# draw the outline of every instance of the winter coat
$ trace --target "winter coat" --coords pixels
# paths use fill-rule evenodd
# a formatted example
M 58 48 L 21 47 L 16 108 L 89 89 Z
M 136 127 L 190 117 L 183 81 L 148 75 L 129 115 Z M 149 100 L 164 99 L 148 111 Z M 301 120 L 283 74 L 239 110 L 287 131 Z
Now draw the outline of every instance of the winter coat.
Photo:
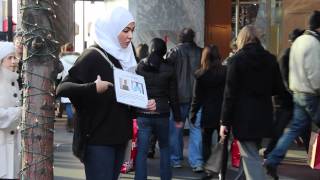
M 201 119 L 200 123 L 202 128 L 219 128 L 220 122 L 221 107 L 222 105 L 224 88 L 225 84 L 226 74 L 226 66 L 220 66 L 215 68 L 211 68 L 203 73 L 196 73 L 195 77 L 196 77 L 193 100 L 191 106 L 190 114 L 190 118 L 191 122 L 195 122 L 197 112 L 202 106 L 202 112 Z
M 79 120 L 84 126 L 80 127 L 82 135 L 89 133 L 91 133 L 88 142 L 89 145 L 109 145 L 124 144 L 128 142 L 132 135 L 132 119 L 134 118 L 130 107 L 124 104 L 118 103 L 116 100 L 115 91 L 113 87 L 109 87 L 107 91 L 101 94 L 97 93 L 94 81 L 96 80 L 98 75 L 100 75 L 101 80 L 110 82 L 114 84 L 113 70 L 107 61 L 98 51 L 90 48 L 83 52 L 74 65 L 69 71 L 69 75 L 63 80 L 57 88 L 57 95 L 60 96 L 69 97 L 69 98 L 74 106 Z M 119 61 L 109 54 L 107 54 L 110 61 L 118 68 L 122 69 Z M 103 51 L 105 51 L 98 46 L 94 46 Z
M 307 93 L 311 94 L 320 95 L 320 70 L 319 72 L 320 66 L 320 41 L 316 37 L 320 38 L 320 34 L 313 31 L 308 30 L 304 33 L 309 33 L 300 36 L 295 40 L 291 47 L 290 55 L 289 70 L 290 68 L 289 75 L 289 85 L 290 89 L 294 92 Z
M 18 175 L 20 168 L 20 160 L 21 140 L 20 133 L 17 128 L 20 122 L 21 118 L 21 101 L 20 103 L 21 92 L 20 92 L 17 80 L 19 75 L 15 72 L 10 71 L 4 68 L 0 67 L 0 130 L 0 179 L 15 179 L 19 177 Z
M 195 70 L 199 68 L 200 64 L 202 49 L 199 47 L 194 43 L 187 42 L 185 43 L 181 43 L 177 45 L 177 46 L 173 48 L 167 53 L 166 58 L 170 63 L 174 64 L 178 84 L 178 88 L 179 102 L 182 103 L 190 103 L 193 95 L 194 77 Z
M 275 96 L 274 99 L 275 108 L 279 108 L 283 109 L 292 110 L 293 108 L 293 98 L 291 93 L 289 89 L 289 84 L 288 80 L 289 76 L 289 60 L 290 48 L 287 48 L 284 52 L 280 57 L 278 63 L 279 61 L 279 65 L 282 76 L 286 90 L 283 94 Z
M 158 70 L 148 70 L 148 66 L 146 62 L 147 59 L 143 59 L 137 66 L 136 73 L 144 77 L 148 96 L 149 99 L 155 99 L 156 103 L 156 111 L 152 114 L 164 115 L 169 117 L 170 112 L 170 108 L 172 108 L 175 121 L 181 121 L 179 104 L 177 90 L 177 85 L 175 73 L 173 67 L 167 63 L 161 62 Z M 142 110 L 138 110 L 138 116 L 142 115 L 147 111 L 140 109 Z
M 258 43 L 252 43 L 246 45 L 231 58 L 228 64 L 227 76 L 224 97 L 221 119 L 221 124 L 225 126 L 231 126 L 233 134 L 238 140 L 255 140 L 271 136 L 273 119 L 273 109 L 271 96 L 285 92 L 278 64 L 274 55 L 271 54 L 267 51 Z

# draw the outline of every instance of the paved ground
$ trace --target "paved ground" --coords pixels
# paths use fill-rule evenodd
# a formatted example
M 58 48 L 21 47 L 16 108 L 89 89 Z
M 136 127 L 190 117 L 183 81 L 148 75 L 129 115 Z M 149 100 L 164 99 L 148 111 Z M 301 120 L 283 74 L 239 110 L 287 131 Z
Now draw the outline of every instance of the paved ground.
M 72 154 L 71 150 L 72 134 L 65 131 L 65 119 L 57 119 L 55 126 L 55 135 L 54 172 L 54 180 L 84 180 L 85 178 L 83 166 Z M 290 151 L 288 152 L 287 157 L 283 163 L 279 168 L 279 174 L 281 180 L 320 180 L 320 171 L 313 170 L 306 165 L 306 153 L 302 148 L 292 147 Z M 173 169 L 173 180 L 186 180 L 199 179 L 204 174 L 197 174 L 193 173 L 191 169 L 188 165 L 187 160 L 185 160 L 183 168 L 177 169 Z M 159 179 L 159 152 L 157 152 L 155 159 L 148 160 L 148 179 L 153 180 Z M 237 169 L 233 168 L 228 168 L 227 179 L 231 180 L 235 177 Z M 134 176 L 134 172 L 130 172 L 129 174 L 121 175 L 121 180 L 132 180 Z M 185 156 L 187 157 L 187 148 L 184 151 Z M 186 144 L 189 138 L 185 137 Z

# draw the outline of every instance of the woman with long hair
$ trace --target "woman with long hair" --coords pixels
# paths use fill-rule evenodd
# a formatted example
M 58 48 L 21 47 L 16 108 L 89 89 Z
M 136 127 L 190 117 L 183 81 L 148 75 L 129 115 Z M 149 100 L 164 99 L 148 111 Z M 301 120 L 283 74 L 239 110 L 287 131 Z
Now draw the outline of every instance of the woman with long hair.
M 212 139 L 212 135 L 215 131 L 219 132 L 219 126 L 221 109 L 226 76 L 226 66 L 223 66 L 219 52 L 218 47 L 214 45 L 209 45 L 204 48 L 202 52 L 201 63 L 200 67 L 195 73 L 194 95 L 193 95 L 190 113 L 190 119 L 193 125 L 196 121 L 197 112 L 201 112 L 200 126 L 202 130 L 202 139 L 203 151 L 202 153 L 204 162 L 207 161 L 211 154 Z M 210 177 L 210 174 L 206 175 Z
M 232 129 L 233 136 L 239 140 L 240 153 L 242 158 L 242 163 L 247 180 L 262 180 L 266 179 L 266 175 L 262 166 L 262 162 L 258 150 L 258 144 L 263 138 L 271 136 L 273 119 L 272 95 L 283 93 L 284 89 L 278 64 L 275 56 L 270 53 L 263 48 L 259 40 L 255 26 L 249 25 L 243 28 L 239 33 L 236 43 L 238 49 L 235 55 L 229 60 L 228 67 L 227 76 L 221 117 L 220 136 L 226 136 L 227 132 Z

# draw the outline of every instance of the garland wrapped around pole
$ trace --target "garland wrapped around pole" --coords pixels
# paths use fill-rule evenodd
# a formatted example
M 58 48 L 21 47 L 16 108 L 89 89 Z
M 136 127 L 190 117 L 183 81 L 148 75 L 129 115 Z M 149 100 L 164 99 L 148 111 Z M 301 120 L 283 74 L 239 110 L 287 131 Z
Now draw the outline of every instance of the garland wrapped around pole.
M 52 23 L 56 16 L 54 10 L 58 4 L 53 0 L 20 0 L 22 19 L 21 23 L 23 32 L 23 43 L 24 47 L 21 72 L 23 81 L 23 112 L 21 125 L 22 143 L 22 149 L 21 153 L 22 159 L 22 165 L 20 175 L 20 180 L 53 180 L 53 146 L 55 98 L 55 83 L 56 76 L 63 68 L 58 58 L 59 48 L 59 44 L 55 39 L 54 27 Z

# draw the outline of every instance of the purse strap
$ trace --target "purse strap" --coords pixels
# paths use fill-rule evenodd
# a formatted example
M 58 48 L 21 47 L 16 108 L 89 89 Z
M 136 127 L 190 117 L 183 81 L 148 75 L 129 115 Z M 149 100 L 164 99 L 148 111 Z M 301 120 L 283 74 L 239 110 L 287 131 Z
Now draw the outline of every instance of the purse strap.
M 89 49 L 92 49 L 98 51 L 105 59 L 109 64 L 113 70 L 115 67 L 115 66 L 110 60 L 106 54 L 98 48 L 96 47 L 89 47 Z

